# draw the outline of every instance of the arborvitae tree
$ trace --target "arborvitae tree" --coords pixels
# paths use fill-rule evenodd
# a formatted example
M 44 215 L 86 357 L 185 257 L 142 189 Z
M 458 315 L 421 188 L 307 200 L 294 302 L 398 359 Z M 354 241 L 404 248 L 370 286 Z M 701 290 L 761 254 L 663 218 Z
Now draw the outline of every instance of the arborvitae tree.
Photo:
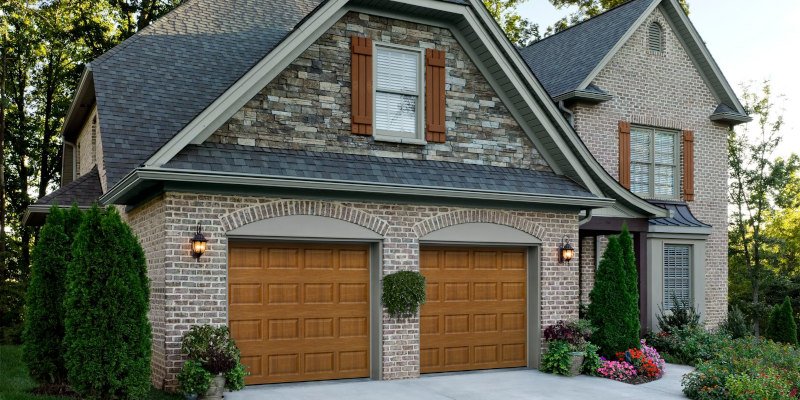
M 68 264 L 72 258 L 71 245 L 78 227 L 82 223 L 83 213 L 75 206 L 65 212 L 54 204 L 40 233 L 39 241 L 32 254 L 31 277 L 26 298 L 26 315 L 25 322 L 23 356 L 32 377 L 41 384 L 53 384 L 60 385 L 66 383 L 67 374 L 64 362 L 64 349 L 63 345 L 64 333 L 63 307 L 65 287 L 65 276 Z
M 631 305 L 632 299 L 629 293 L 623 253 L 618 236 L 611 236 L 605 250 L 596 275 L 594 287 L 590 294 L 591 303 L 588 308 L 588 317 L 592 324 L 597 330 L 592 336 L 592 342 L 600 347 L 600 353 L 607 357 L 613 357 L 615 353 L 638 347 L 638 331 L 635 335 L 631 334 L 629 318 L 631 318 Z M 638 318 L 638 311 L 634 317 Z
M 766 333 L 766 337 L 775 341 L 796 345 L 798 344 L 797 325 L 794 319 L 794 314 L 790 298 L 787 296 L 782 304 L 775 306 L 770 316 Z
M 89 210 L 72 247 L 73 259 L 67 271 L 65 356 L 69 383 L 76 392 L 86 399 L 145 399 L 150 386 L 151 329 L 147 319 L 149 287 L 144 253 L 132 231 L 122 220 L 116 209 L 110 207 L 104 212 L 96 205 Z
M 623 228 L 619 236 L 620 245 L 622 249 L 626 286 L 628 294 L 627 300 L 630 311 L 624 315 L 626 326 L 626 338 L 636 338 L 636 343 L 633 347 L 638 347 L 638 341 L 640 329 L 639 306 L 638 272 L 636 262 L 633 241 L 626 224 Z

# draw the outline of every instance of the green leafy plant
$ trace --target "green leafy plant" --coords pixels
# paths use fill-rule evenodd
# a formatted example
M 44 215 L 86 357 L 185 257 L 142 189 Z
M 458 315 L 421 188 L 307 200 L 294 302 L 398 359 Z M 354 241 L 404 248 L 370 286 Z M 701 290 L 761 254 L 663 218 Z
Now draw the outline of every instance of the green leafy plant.
M 226 381 L 225 387 L 231 391 L 235 391 L 242 390 L 245 386 L 244 378 L 250 374 L 249 372 L 245 372 L 246 366 L 242 365 L 241 363 L 237 363 L 235 367 L 227 372 L 225 375 Z
M 426 302 L 426 293 L 425 289 L 426 283 L 425 277 L 419 273 L 414 271 L 400 271 L 395 273 L 388 275 L 383 278 L 383 292 L 381 300 L 383 305 L 387 308 L 390 316 L 395 317 L 407 317 L 416 314 L 418 310 Z
M 556 324 L 548 326 L 543 333 L 543 337 L 547 342 L 562 341 L 569 343 L 572 351 L 582 352 L 586 350 L 589 339 L 594 330 L 589 321 L 585 320 L 579 320 L 567 321 L 559 320 Z
M 581 372 L 588 375 L 597 375 L 598 369 L 602 366 L 602 362 L 598 353 L 599 347 L 593 344 L 588 343 L 586 347 L 584 360 L 581 366 Z
M 797 330 L 797 325 L 795 320 L 790 298 L 786 296 L 782 304 L 775 306 L 770 316 L 766 332 L 766 337 L 775 341 L 797 345 L 798 341 Z
M 189 395 L 202 395 L 206 393 L 213 381 L 211 373 L 204 369 L 201 363 L 189 360 L 185 363 L 177 377 L 179 384 L 178 388 L 183 393 Z
M 592 342 L 600 347 L 600 353 L 608 358 L 612 357 L 618 352 L 638 347 L 639 343 L 638 322 L 638 308 L 637 300 L 629 293 L 632 284 L 627 281 L 639 279 L 635 275 L 631 277 L 625 266 L 624 253 L 617 236 L 610 237 L 597 272 L 595 286 L 590 294 L 591 303 L 588 308 L 588 316 L 591 323 L 596 329 L 592 337 Z
M 64 308 L 65 278 L 67 267 L 72 258 L 71 246 L 76 232 L 83 219 L 83 213 L 76 205 L 66 211 L 53 204 L 40 234 L 39 241 L 32 253 L 31 274 L 26 297 L 26 311 L 23 354 L 30 374 L 39 384 L 66 384 L 67 374 L 64 357 Z
M 782 377 L 782 371 L 772 368 L 768 368 L 764 371 L 760 371 L 753 376 L 747 373 L 742 373 L 729 377 L 726 383 L 728 390 L 728 398 L 734 400 L 766 399 L 771 400 L 788 400 L 797 398 L 793 393 L 792 382 Z
M 549 342 L 547 352 L 542 355 L 541 368 L 543 372 L 553 373 L 566 376 L 571 376 L 570 370 L 572 361 L 572 351 L 569 343 L 560 340 Z
M 738 307 L 734 306 L 728 311 L 728 315 L 726 321 L 719 327 L 730 335 L 734 339 L 747 337 L 753 334 L 752 326 L 748 324 L 742 311 Z
M 688 304 L 688 302 L 678 300 L 675 295 L 671 300 L 673 305 L 672 309 L 667 312 L 659 305 L 659 313 L 656 315 L 660 331 L 669 333 L 675 330 L 689 329 L 697 327 L 701 324 L 699 322 L 701 315 L 696 310 L 693 305 Z
M 190 331 L 185 334 L 182 340 L 182 349 L 188 356 L 189 360 L 196 361 L 202 364 L 204 368 L 214 375 L 226 373 L 236 367 L 240 359 L 240 352 L 233 339 L 230 336 L 227 326 L 196 325 L 190 328 Z
M 65 317 L 65 358 L 69 384 L 84 399 L 140 399 L 146 397 L 150 387 L 151 328 L 147 318 L 149 303 L 149 283 L 144 253 L 136 237 L 115 208 L 110 205 L 104 212 L 95 204 L 86 214 L 72 246 L 72 259 L 66 272 Z

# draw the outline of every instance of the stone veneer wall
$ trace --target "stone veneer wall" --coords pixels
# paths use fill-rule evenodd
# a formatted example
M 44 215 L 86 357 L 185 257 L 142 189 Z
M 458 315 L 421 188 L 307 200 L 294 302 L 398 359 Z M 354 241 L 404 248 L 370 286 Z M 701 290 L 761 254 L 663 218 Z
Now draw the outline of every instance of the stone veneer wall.
M 483 76 L 447 29 L 350 12 L 325 33 L 208 140 L 212 142 L 276 148 L 284 148 L 414 159 L 459 162 L 507 167 L 549 170 L 545 162 Z M 433 48 L 446 51 L 446 143 L 430 143 L 425 146 L 374 141 L 374 137 L 351 135 L 350 86 L 350 36 L 367 36 L 378 42 L 387 42 L 419 48 Z
M 700 220 L 713 226 L 713 231 L 707 242 L 706 267 L 706 315 L 708 326 L 714 327 L 726 317 L 727 309 L 727 127 L 713 123 L 708 119 L 718 104 L 674 34 L 661 11 L 657 9 L 605 67 L 592 83 L 616 97 L 612 101 L 597 105 L 578 105 L 574 107 L 576 130 L 592 153 L 612 176 L 618 177 L 618 120 L 669 129 L 679 132 L 684 129 L 695 131 L 695 201 L 689 203 L 692 212 Z M 647 28 L 652 21 L 659 22 L 665 33 L 666 47 L 663 54 L 650 53 L 647 48 Z
M 153 337 L 152 344 L 151 369 L 151 382 L 158 388 L 163 388 L 167 371 L 167 363 L 168 357 L 166 353 L 165 340 L 167 333 L 166 316 L 165 312 L 167 304 L 165 296 L 166 268 L 166 260 L 167 252 L 165 242 L 167 234 L 165 229 L 166 219 L 164 197 L 160 196 L 126 214 L 121 209 L 120 211 L 137 236 L 145 252 L 150 283 L 150 306 L 148 317 L 151 324 Z M 175 334 L 174 330 L 169 334 Z
M 132 212 L 128 217 L 146 250 L 152 283 L 151 314 L 155 337 L 154 344 L 153 381 L 159 388 L 162 381 L 167 389 L 176 387 L 176 376 L 184 360 L 180 350 L 181 336 L 194 324 L 208 323 L 222 325 L 227 324 L 227 239 L 225 232 L 258 220 L 285 215 L 318 215 L 342 219 L 379 232 L 385 237 L 383 248 L 383 273 L 400 270 L 419 270 L 419 238 L 429 232 L 459 223 L 488 222 L 511 226 L 536 236 L 543 241 L 541 267 L 541 321 L 543 328 L 561 319 L 577 318 L 579 301 L 579 264 L 562 265 L 557 262 L 558 247 L 564 234 L 575 243 L 578 239 L 578 215 L 565 213 L 463 208 L 436 206 L 320 201 L 248 197 L 167 193 Z M 383 379 L 413 378 L 419 375 L 419 318 L 391 319 L 383 314 Z M 206 252 L 199 262 L 191 256 L 188 240 L 198 222 L 202 223 L 204 233 L 209 241 Z

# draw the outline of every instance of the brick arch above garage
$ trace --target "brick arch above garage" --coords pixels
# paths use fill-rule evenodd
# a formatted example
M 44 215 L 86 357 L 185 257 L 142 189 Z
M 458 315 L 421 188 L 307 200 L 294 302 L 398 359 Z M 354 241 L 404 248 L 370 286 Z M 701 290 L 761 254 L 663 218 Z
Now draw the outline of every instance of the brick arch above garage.
M 505 211 L 487 210 L 467 210 L 458 210 L 437 215 L 424 220 L 416 224 L 413 229 L 418 238 L 422 238 L 431 233 L 439 230 L 457 225 L 471 223 L 487 223 L 505 226 L 516 229 L 540 239 L 545 237 L 546 231 L 544 227 L 533 221 Z

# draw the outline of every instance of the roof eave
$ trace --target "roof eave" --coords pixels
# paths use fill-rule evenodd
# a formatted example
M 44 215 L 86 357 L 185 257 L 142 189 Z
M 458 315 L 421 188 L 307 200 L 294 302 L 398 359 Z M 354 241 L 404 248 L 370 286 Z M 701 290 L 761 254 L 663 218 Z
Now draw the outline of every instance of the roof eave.
M 360 193 L 374 193 L 403 195 L 434 198 L 451 198 L 469 200 L 502 201 L 588 209 L 607 207 L 615 203 L 614 199 L 606 198 L 557 195 L 551 195 L 469 189 L 433 187 L 409 185 L 307 178 L 207 171 L 200 171 L 160 168 L 140 168 L 128 174 L 121 182 L 100 198 L 101 204 L 126 204 L 140 194 L 139 189 L 155 183 L 173 182 L 206 184 L 210 186 L 217 185 L 226 185 L 289 189 L 303 189 Z
M 752 122 L 753 118 L 747 115 L 740 114 L 736 113 L 714 113 L 709 118 L 710 120 L 716 122 L 725 123 L 733 126 L 735 125 Z
M 576 89 L 553 97 L 554 102 L 566 101 L 579 102 L 585 103 L 598 104 L 615 99 L 613 95 L 606 93 L 600 93 L 593 91 L 584 90 L 580 89 Z
M 24 226 L 41 226 L 45 223 L 47 215 L 49 215 L 52 205 L 34 204 L 28 207 L 23 215 L 22 224 Z M 65 210 L 70 209 L 73 205 L 59 205 L 58 208 Z M 79 206 L 79 210 L 87 210 L 91 207 Z
M 78 86 L 64 120 L 61 131 L 61 134 L 65 141 L 73 142 L 76 139 L 71 136 L 77 136 L 77 132 L 80 130 L 87 115 L 90 112 L 91 106 L 95 101 L 95 90 L 94 85 L 93 72 L 91 64 L 86 64 Z

